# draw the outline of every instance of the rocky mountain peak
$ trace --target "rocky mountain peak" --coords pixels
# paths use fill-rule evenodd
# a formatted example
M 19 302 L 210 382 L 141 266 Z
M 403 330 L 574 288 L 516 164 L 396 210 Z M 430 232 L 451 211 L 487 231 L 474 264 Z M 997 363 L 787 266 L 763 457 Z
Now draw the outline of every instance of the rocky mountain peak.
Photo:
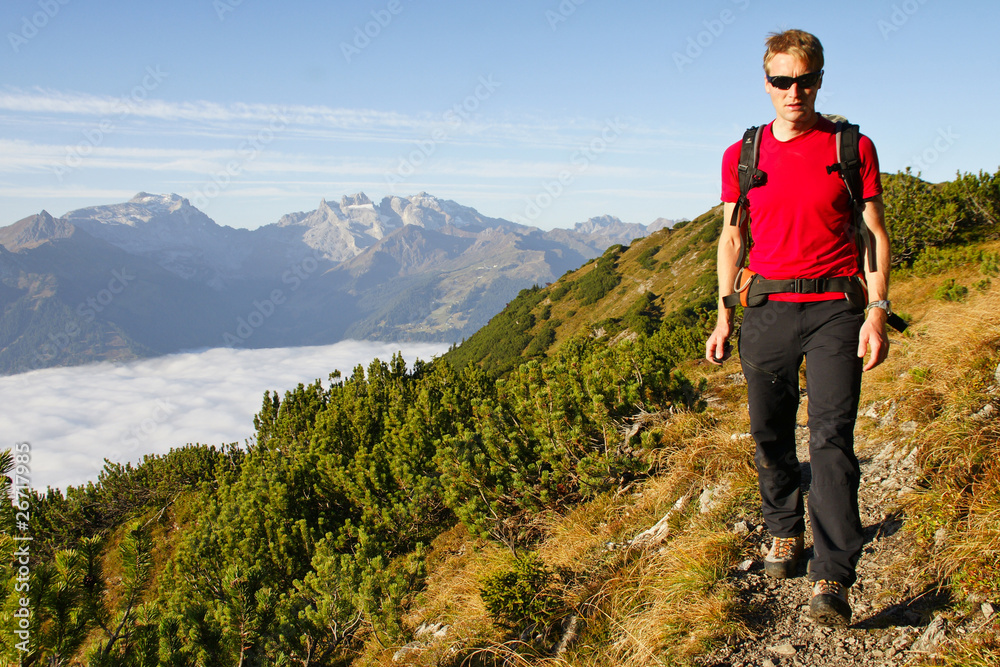
M 63 219 L 54 217 L 43 209 L 39 214 L 27 217 L 5 228 L 0 228 L 0 244 L 9 251 L 16 252 L 23 249 L 36 247 L 47 241 L 71 237 L 75 232 L 75 226 Z
M 102 226 L 139 228 L 148 226 L 159 227 L 219 227 L 208 216 L 190 204 L 189 200 L 176 194 L 160 195 L 141 192 L 126 202 L 82 208 L 66 214 L 65 218 L 75 224 L 98 236 L 102 236 L 102 231 L 96 228 Z
M 415 195 L 405 198 L 394 196 L 384 198 L 379 207 L 384 218 L 396 218 L 398 226 L 412 225 L 434 230 L 447 226 L 463 227 L 472 223 L 483 227 L 504 226 L 508 222 L 485 217 L 473 208 L 462 206 L 450 200 L 443 200 L 423 191 Z
M 310 217 L 314 219 L 321 218 L 339 218 L 339 210 L 331 206 L 327 200 L 323 198 L 316 210 L 309 214 L 308 212 L 305 217 Z
M 27 269 L 46 283 L 46 294 L 71 312 L 78 301 L 59 301 L 104 267 L 119 264 L 147 272 L 150 292 L 166 306 L 146 305 L 138 291 L 129 295 L 140 304 L 134 312 L 122 313 L 120 324 L 143 354 L 219 344 L 229 327 L 275 289 L 301 300 L 295 308 L 277 309 L 249 345 L 298 345 L 344 337 L 403 339 L 411 337 L 457 340 L 476 331 L 522 288 L 548 282 L 603 252 L 612 243 L 628 243 L 646 229 L 586 234 L 567 229 L 545 231 L 481 214 L 477 209 L 423 192 L 405 197 L 384 197 L 374 203 L 363 191 L 321 200 L 313 210 L 288 213 L 277 222 L 251 230 L 220 226 L 178 194 L 137 193 L 126 201 L 75 210 L 57 219 L 45 211 L 0 230 L 0 294 L 7 304 L 19 294 L 30 311 L 36 303 L 17 276 Z M 590 225 L 594 228 L 613 227 L 617 220 L 609 216 Z M 109 353 L 95 346 L 84 359 L 99 359 Z M 193 321 L 203 328 L 196 338 L 184 332 Z M 170 315 L 151 324 L 149 312 Z M 37 346 L 45 343 L 48 329 L 38 335 Z M 75 287 L 55 291 L 62 281 Z M 11 332 L 21 325 L 1 322 Z M 103 289 L 99 280 L 87 293 Z M 7 343 L 0 339 L 0 354 Z
M 616 216 L 608 215 L 604 215 L 591 218 L 583 222 L 576 223 L 574 227 L 575 231 L 582 233 L 593 233 L 610 228 L 614 228 L 626 224 Z
M 346 195 L 342 197 L 341 204 L 341 209 L 346 209 L 352 207 L 369 206 L 373 206 L 373 202 L 362 191 L 353 195 L 349 196 Z
M 666 218 L 660 217 L 655 220 L 649 225 L 647 227 L 648 232 L 651 233 L 665 228 L 669 229 L 676 223 L 680 221 Z
M 160 195 L 143 192 L 139 192 L 127 203 L 135 204 L 171 212 L 179 210 L 184 207 L 191 207 L 189 200 L 174 193 L 167 195 Z
M 244 242 L 247 231 L 220 226 L 186 199 L 176 194 L 163 195 L 140 192 L 127 202 L 83 208 L 66 214 L 65 219 L 82 230 L 127 252 L 149 258 L 167 270 L 186 279 L 199 279 L 218 289 L 223 277 L 230 277 L 238 272 L 252 251 Z

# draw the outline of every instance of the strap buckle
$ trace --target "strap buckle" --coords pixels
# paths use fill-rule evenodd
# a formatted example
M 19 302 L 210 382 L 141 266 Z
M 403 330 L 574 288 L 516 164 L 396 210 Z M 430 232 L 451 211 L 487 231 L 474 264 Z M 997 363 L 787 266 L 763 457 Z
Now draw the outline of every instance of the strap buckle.
M 821 279 L 809 278 L 794 278 L 794 292 L 802 294 L 814 294 L 819 292 Z

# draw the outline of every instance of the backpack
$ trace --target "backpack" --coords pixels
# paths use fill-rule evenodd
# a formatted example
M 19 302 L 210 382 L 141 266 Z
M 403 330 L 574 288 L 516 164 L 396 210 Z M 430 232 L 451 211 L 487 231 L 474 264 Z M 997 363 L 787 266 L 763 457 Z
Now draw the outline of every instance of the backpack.
M 740 227 L 741 243 L 737 264 L 738 271 L 733 293 L 723 298 L 723 303 L 727 308 L 740 304 L 748 308 L 764 303 L 770 293 L 789 292 L 808 293 L 843 292 L 848 300 L 863 309 L 867 301 L 867 287 L 862 277 L 866 258 L 869 272 L 877 269 L 873 238 L 863 218 L 864 201 L 859 142 L 860 138 L 859 125 L 849 123 L 843 116 L 823 115 L 834 123 L 837 139 L 837 162 L 827 166 L 827 173 L 839 173 L 846 186 L 853 210 L 855 242 L 858 248 L 858 268 L 861 275 L 838 278 L 766 280 L 744 268 L 749 248 L 749 231 L 746 219 L 749 207 L 748 193 L 751 189 L 766 184 L 767 174 L 758 167 L 763 125 L 751 127 L 744 133 L 738 167 L 740 194 L 729 223 Z M 907 326 L 898 316 L 890 316 L 890 325 L 901 332 Z M 744 281 L 743 272 L 750 274 Z
M 839 172 L 846 185 L 854 214 L 855 241 L 859 248 L 859 270 L 864 269 L 864 257 L 868 258 L 868 271 L 875 271 L 877 267 L 871 235 L 863 218 L 864 201 L 862 195 L 861 161 L 859 144 L 860 138 L 859 125 L 848 123 L 843 116 L 823 115 L 834 122 L 837 138 L 837 162 L 827 166 L 827 173 Z M 748 247 L 744 226 L 749 205 L 748 194 L 751 189 L 766 184 L 767 174 L 758 168 L 761 138 L 764 125 L 749 128 L 743 135 L 738 171 L 740 195 L 729 224 L 740 226 L 743 240 L 737 265 L 741 269 L 746 259 Z

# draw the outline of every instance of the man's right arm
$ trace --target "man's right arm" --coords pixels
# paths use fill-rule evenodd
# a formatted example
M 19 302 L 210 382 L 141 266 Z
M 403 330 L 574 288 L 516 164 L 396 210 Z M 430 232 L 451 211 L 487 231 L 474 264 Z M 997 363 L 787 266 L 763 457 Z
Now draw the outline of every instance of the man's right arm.
M 734 308 L 726 308 L 721 299 L 732 292 L 735 279 L 738 271 L 737 262 L 740 254 L 742 239 L 739 226 L 729 225 L 736 203 L 725 202 L 723 209 L 723 226 L 719 241 L 717 253 L 717 268 L 719 295 L 717 324 L 706 344 L 706 360 L 720 366 L 730 355 L 729 339 L 733 331 Z

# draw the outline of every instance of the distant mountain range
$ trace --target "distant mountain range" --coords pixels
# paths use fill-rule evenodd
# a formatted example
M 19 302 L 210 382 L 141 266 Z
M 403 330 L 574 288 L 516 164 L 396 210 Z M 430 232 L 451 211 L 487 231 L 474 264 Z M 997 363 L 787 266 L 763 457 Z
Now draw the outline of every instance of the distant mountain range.
M 673 223 L 662 218 L 649 225 L 625 223 L 611 215 L 593 218 L 568 229 L 543 230 L 480 214 L 474 209 L 424 193 L 406 198 L 388 196 L 376 205 L 362 193 L 343 197 L 338 205 L 322 200 L 316 210 L 287 214 L 275 223 L 251 230 L 220 226 L 181 196 L 140 193 L 127 202 L 79 209 L 57 219 L 45 211 L 0 229 L 0 373 L 8 374 L 46 367 L 151 356 L 189 349 L 223 346 L 268 347 L 325 344 L 347 339 L 459 341 L 479 329 L 523 288 L 547 283 L 602 253 L 610 244 L 625 244 Z

